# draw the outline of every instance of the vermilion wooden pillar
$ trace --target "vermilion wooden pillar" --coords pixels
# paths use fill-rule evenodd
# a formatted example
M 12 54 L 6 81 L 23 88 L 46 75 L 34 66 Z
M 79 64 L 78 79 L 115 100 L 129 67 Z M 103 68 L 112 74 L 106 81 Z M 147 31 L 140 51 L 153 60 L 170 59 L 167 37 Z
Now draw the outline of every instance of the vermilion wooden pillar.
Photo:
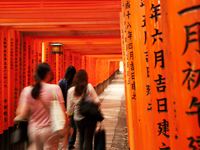
M 19 79 L 20 73 L 20 61 L 19 63 L 20 59 L 20 35 L 18 31 L 15 31 L 15 42 L 14 51 L 15 49 L 14 62 L 15 67 L 14 74 L 15 83 L 14 86 L 15 84 L 14 89 L 14 116 L 16 116 L 16 111 L 19 97 L 20 89 L 20 77 Z
M 128 59 L 127 48 L 126 44 L 127 45 L 126 29 L 126 25 L 125 14 L 124 7 L 122 7 L 122 11 L 120 15 L 120 19 L 121 37 L 122 53 L 123 61 L 124 67 L 123 65 L 124 70 L 124 74 L 125 88 L 125 95 L 126 103 L 127 121 L 128 132 L 129 142 L 129 147 L 132 149 L 134 149 L 135 144 L 134 140 L 134 135 L 136 135 L 138 134 L 134 132 L 134 128 L 137 128 L 137 124 L 133 121 L 133 111 L 136 111 L 131 107 L 133 107 L 132 104 L 131 87 L 130 84 L 129 67 Z M 124 6 L 124 1 L 122 0 L 122 6 Z M 137 141 L 136 144 L 137 146 Z
M 8 64 L 8 93 L 9 93 L 8 96 L 8 106 L 9 110 L 8 117 L 9 118 L 8 121 L 8 125 L 9 127 L 14 126 L 14 121 L 13 123 L 14 115 L 14 95 L 15 89 L 14 91 L 15 85 L 15 78 L 13 78 L 14 76 L 15 67 L 14 63 L 15 51 L 14 49 L 15 45 L 15 33 L 13 29 L 9 29 L 8 32 L 8 61 L 9 59 Z
M 30 86 L 31 84 L 31 72 L 32 68 L 31 57 L 31 49 L 32 45 L 31 44 L 31 37 L 24 37 L 24 44 L 26 43 L 25 51 L 24 51 L 26 56 L 26 60 L 23 62 L 26 64 L 24 64 L 26 72 L 25 73 L 26 79 L 25 84 L 26 82 L 26 86 Z
M 4 133 L 3 132 L 3 119 L 4 121 L 3 112 L 3 61 L 0 61 L 0 72 L 1 70 L 0 75 L 0 99 L 1 97 L 0 102 L 0 134 Z M 3 30 L 4 29 L 0 28 L 0 46 L 2 50 L 3 48 Z M 2 60 L 3 56 L 3 51 L 0 51 L 0 57 Z
M 192 150 L 200 148 L 199 142 L 200 132 L 200 104 L 199 106 L 200 98 L 200 93 L 199 95 L 200 88 L 199 84 L 200 67 L 199 58 L 200 60 L 200 17 L 200 0 L 193 0 L 189 1 L 183 0 L 178 0 L 174 1 L 170 0 L 165 0 L 161 2 L 161 12 L 163 15 L 163 21 L 167 22 L 163 26 L 163 36 L 167 39 L 163 41 L 164 45 L 164 48 L 168 50 L 164 53 L 170 61 L 167 68 L 168 73 L 171 70 L 170 78 L 167 80 L 173 87 L 170 91 L 169 95 L 173 98 L 171 103 L 177 113 L 174 113 L 174 120 L 172 123 L 177 127 L 174 131 L 173 137 L 171 139 L 174 148 L 176 143 L 178 149 Z
M 96 62 L 96 69 L 97 67 L 96 72 L 96 83 L 97 85 L 102 82 L 100 80 L 101 68 L 100 70 L 101 66 L 100 59 L 97 59 Z
M 30 85 L 34 85 L 35 83 L 34 84 L 35 78 L 35 70 L 36 68 L 34 66 L 34 40 L 31 36 L 30 45 L 30 54 L 31 52 L 30 59 L 30 66 L 31 64 L 30 73 L 31 71 L 30 76 Z
M 129 3 L 131 4 L 131 9 L 130 14 L 131 12 L 132 30 L 132 34 L 128 34 L 133 40 L 134 50 L 133 50 L 135 69 L 135 75 L 137 102 L 138 125 L 139 129 L 139 141 L 143 141 L 140 144 L 139 149 L 143 149 L 154 150 L 155 148 L 155 134 L 151 133 L 156 130 L 155 129 L 154 121 L 154 117 L 152 109 L 152 104 L 151 87 L 149 71 L 149 61 L 147 45 L 146 31 L 145 6 L 145 2 L 143 1 L 133 0 Z
M 26 48 L 27 48 L 27 42 L 25 37 L 23 37 L 22 42 L 23 43 L 22 48 L 22 53 L 23 57 L 22 62 L 22 80 L 23 88 L 27 86 L 27 82 L 26 81 L 28 76 L 27 75 L 27 67 L 25 67 L 29 65 L 28 64 L 26 65 L 27 62 L 26 61 L 28 56 L 28 52 Z
M 3 84 L 1 85 L 2 87 L 2 105 L 1 110 L 2 108 L 3 124 L 3 130 L 7 130 L 8 128 L 8 113 L 9 115 L 8 110 L 8 79 L 9 81 L 8 76 L 8 66 L 9 68 L 8 63 L 9 59 L 8 58 L 8 32 L 6 28 L 3 28 L 2 31 L 2 47 L 1 45 L 2 49 L 2 56 L 3 60 L 2 69 L 2 78 Z
M 135 66 L 134 53 L 135 47 L 133 42 L 132 33 L 133 35 L 132 28 L 133 23 L 132 21 L 133 17 L 132 19 L 131 9 L 132 7 L 130 1 L 124 0 L 124 2 L 122 6 L 122 10 L 124 17 L 125 21 L 124 25 L 125 35 L 126 56 L 127 62 L 128 67 L 126 68 L 128 69 L 127 74 L 129 78 L 128 84 L 130 85 L 130 99 L 132 107 L 133 128 L 134 132 L 132 133 L 134 136 L 134 141 L 130 141 L 130 146 L 133 145 L 132 142 L 134 142 L 134 147 L 136 149 L 138 149 L 140 146 L 141 150 L 143 145 L 142 145 L 140 140 L 138 139 L 142 139 L 142 133 L 141 128 L 139 122 L 140 114 L 139 114 L 137 106 L 137 102 L 136 85 L 137 84 L 135 78 Z
M 162 16 L 160 4 L 160 0 L 149 0 L 145 1 L 145 16 L 146 20 L 147 38 L 148 53 L 149 59 L 149 70 L 152 100 L 152 108 L 154 116 L 154 124 L 155 130 L 151 133 L 155 135 L 155 148 L 158 149 L 169 149 L 170 147 L 170 130 L 168 114 L 169 107 L 168 102 L 169 97 L 167 97 L 167 93 L 169 88 L 171 88 L 166 83 L 167 76 L 166 71 L 166 66 L 165 66 L 167 61 L 164 54 L 165 49 L 163 47 L 163 41 L 165 40 L 162 35 L 162 24 L 165 23 L 161 21 Z

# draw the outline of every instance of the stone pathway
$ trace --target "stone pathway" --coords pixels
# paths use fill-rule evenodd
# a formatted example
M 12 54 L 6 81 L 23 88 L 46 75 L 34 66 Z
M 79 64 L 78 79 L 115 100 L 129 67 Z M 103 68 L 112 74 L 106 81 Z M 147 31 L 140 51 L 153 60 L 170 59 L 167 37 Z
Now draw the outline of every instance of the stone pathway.
M 102 101 L 101 108 L 105 118 L 103 122 L 102 123 L 106 131 L 106 150 L 128 150 L 128 143 L 127 132 L 126 115 L 126 111 L 124 91 L 124 85 L 123 74 L 121 73 L 116 75 L 115 79 L 109 84 L 102 94 L 99 95 L 99 97 Z M 73 150 L 78 150 L 78 136 L 75 145 L 75 149 Z

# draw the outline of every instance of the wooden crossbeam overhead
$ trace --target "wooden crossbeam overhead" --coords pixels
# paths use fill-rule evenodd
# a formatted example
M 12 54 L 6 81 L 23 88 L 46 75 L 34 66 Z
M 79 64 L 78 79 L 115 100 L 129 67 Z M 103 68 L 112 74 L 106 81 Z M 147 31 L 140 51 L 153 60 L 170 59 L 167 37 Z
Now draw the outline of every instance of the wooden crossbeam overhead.
M 120 32 L 117 30 L 108 30 L 98 31 L 100 30 L 88 31 L 83 30 L 79 31 L 75 30 L 72 30 L 68 31 L 50 31 L 52 32 L 44 31 L 45 32 L 41 31 L 36 31 L 22 32 L 22 35 L 25 36 L 41 36 L 39 35 L 46 36 L 67 36 L 65 35 L 70 36 L 95 36 L 99 35 L 104 36 L 116 35 L 120 36 Z
M 12 23 L 12 26 L 11 24 L 3 25 L 0 23 L 1 26 L 8 26 L 15 29 L 15 30 L 22 31 L 54 31 L 69 31 L 74 30 L 78 31 L 87 30 L 85 31 L 91 30 L 89 31 L 99 30 L 103 31 L 104 30 L 118 30 L 118 32 L 120 28 L 118 24 L 114 25 L 108 24 L 87 24 L 71 25 L 64 25 L 57 23 L 56 24 L 58 25 L 50 25 L 52 23 L 44 23 L 49 25 L 32 25 L 28 26 L 20 25 L 22 23 L 18 23 L 20 24 L 16 26 L 17 23 Z M 34 22 L 33 24 L 35 24 Z
M 117 59 L 121 59 L 121 49 L 120 30 L 120 26 L 119 13 L 121 10 L 121 0 L 70 0 L 72 1 L 60 0 L 2 0 L 0 2 L 0 27 L 8 27 L 20 32 L 22 36 L 30 36 L 43 42 L 47 42 L 51 43 L 56 42 L 60 42 L 67 45 L 68 50 L 80 53 L 82 55 L 95 56 L 100 55 L 102 58 L 105 54 L 105 59 L 113 57 L 107 57 L 106 55 L 114 55 Z

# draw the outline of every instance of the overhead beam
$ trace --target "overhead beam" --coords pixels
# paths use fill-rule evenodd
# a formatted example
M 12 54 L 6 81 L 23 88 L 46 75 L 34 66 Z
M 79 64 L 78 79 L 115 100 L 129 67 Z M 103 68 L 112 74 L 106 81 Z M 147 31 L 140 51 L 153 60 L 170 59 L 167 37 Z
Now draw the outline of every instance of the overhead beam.
M 116 35 L 120 36 L 120 31 L 118 30 L 100 30 L 88 31 L 82 30 L 77 31 L 73 30 L 67 31 L 62 30 L 60 31 L 50 31 L 52 32 L 44 31 L 37 31 L 21 32 L 23 36 L 84 36 L 82 35 L 87 36 L 93 36 L 91 35 L 95 36 L 100 35 L 106 36 L 110 35 L 108 36 Z
M 6 13 L 0 13 L 0 18 L 3 19 L 11 18 L 14 19 L 43 19 L 58 18 L 62 19 L 66 18 L 70 19 L 71 18 L 75 19 L 84 18 L 84 19 L 91 18 L 119 18 L 119 13 L 117 12 L 111 12 L 104 14 L 106 13 L 98 12 L 89 12 L 91 13 L 85 12 L 81 12 L 81 13 L 77 11 L 77 12 L 72 13 L 64 12 L 46 12 L 42 12 L 38 11 L 40 12 L 30 13 L 12 13 L 14 14 Z

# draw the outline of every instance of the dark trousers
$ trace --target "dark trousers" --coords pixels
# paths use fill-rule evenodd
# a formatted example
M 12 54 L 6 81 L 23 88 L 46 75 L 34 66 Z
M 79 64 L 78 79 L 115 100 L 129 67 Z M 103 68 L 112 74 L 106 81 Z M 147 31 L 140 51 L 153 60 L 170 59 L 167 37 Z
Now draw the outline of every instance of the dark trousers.
M 68 144 L 68 148 L 74 145 L 76 140 L 76 128 L 77 128 L 74 121 L 73 116 L 71 119 L 71 124 L 70 124 L 73 129 L 74 130 L 72 135 L 69 139 Z
M 96 123 L 98 122 L 86 119 L 82 119 L 84 120 L 76 121 L 75 122 L 75 123 L 79 131 L 79 150 L 92 150 L 92 144 L 94 132 L 96 127 Z

